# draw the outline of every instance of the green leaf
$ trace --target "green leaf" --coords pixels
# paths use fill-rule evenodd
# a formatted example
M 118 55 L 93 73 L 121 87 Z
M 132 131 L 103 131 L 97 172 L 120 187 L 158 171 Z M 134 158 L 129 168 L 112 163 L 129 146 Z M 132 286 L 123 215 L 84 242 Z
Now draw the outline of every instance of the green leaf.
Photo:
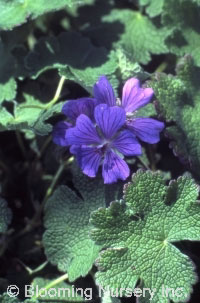
M 200 170 L 200 133 L 199 129 L 200 121 L 200 90 L 199 86 L 200 68 L 194 67 L 192 59 L 190 56 L 185 56 L 180 62 L 177 67 L 177 75 L 173 76 L 164 74 L 158 74 L 153 81 L 150 82 L 151 87 L 153 87 L 157 102 L 157 108 L 159 112 L 164 118 L 165 120 L 175 122 L 175 125 L 167 127 L 166 131 L 171 141 L 171 146 L 173 147 L 175 154 L 179 155 L 182 161 L 187 162 L 190 166 L 198 175 Z
M 150 74 L 144 71 L 140 65 L 136 62 L 133 62 L 132 58 L 130 57 L 128 53 L 125 52 L 123 48 L 118 48 L 116 52 L 118 60 L 118 67 L 119 67 L 122 79 L 125 80 L 129 79 L 131 77 L 135 77 L 141 80 L 142 81 L 147 80 L 145 79 L 149 78 Z
M 21 302 L 26 303 L 39 303 L 39 301 L 37 300 L 30 300 L 28 299 L 24 301 L 17 299 L 19 298 L 14 297 L 10 297 L 7 293 L 2 293 L 4 294 L 0 295 L 0 303 L 23 303 Z
M 12 78 L 10 79 L 4 84 L 0 83 L 0 103 L 5 100 L 8 101 L 14 99 L 16 95 L 16 87 L 17 89 L 16 81 Z
M 11 210 L 8 208 L 7 203 L 5 200 L 0 197 L 0 233 L 2 233 L 6 232 L 8 226 L 11 222 L 12 216 Z
M 57 113 L 60 113 L 61 109 L 63 103 L 58 103 L 49 108 L 45 108 L 45 105 L 38 100 L 37 100 L 32 96 L 25 94 L 24 96 L 26 101 L 19 104 L 15 102 L 14 105 L 14 116 L 10 113 L 3 107 L 1 107 L 0 112 L 0 131 L 9 130 L 17 130 L 32 131 L 36 134 L 41 135 L 46 135 L 52 131 L 52 125 L 45 121 Z
M 102 45 L 109 45 L 112 40 L 112 36 L 116 37 L 116 30 L 118 30 L 117 34 L 119 38 L 116 42 L 113 42 L 113 47 L 121 47 L 132 57 L 134 62 L 146 64 L 151 60 L 151 54 L 158 54 L 167 53 L 168 49 L 164 42 L 171 32 L 171 30 L 156 27 L 148 17 L 144 16 L 138 12 L 133 11 L 124 9 L 124 10 L 113 9 L 110 15 L 104 16 L 102 19 L 103 24 L 102 26 L 101 33 L 94 31 L 94 35 L 98 42 Z
M 37 78 L 41 73 L 49 69 L 57 68 L 59 70 L 60 74 L 71 80 L 73 80 L 85 87 L 91 86 L 92 87 L 100 75 L 112 75 L 117 68 L 116 52 L 108 52 L 104 47 L 94 47 L 88 38 L 82 37 L 79 33 L 73 32 L 61 33 L 58 37 L 45 38 L 40 40 L 33 50 L 26 58 L 26 66 L 29 70 L 30 74 L 33 78 Z
M 176 0 L 178 1 L 169 0 L 164 2 L 165 3 L 162 16 L 162 21 L 165 26 L 170 29 L 173 29 L 173 34 L 168 38 L 166 42 L 171 52 L 179 56 L 182 56 L 186 54 L 189 54 L 193 56 L 195 64 L 200 67 L 200 35 L 198 22 L 195 21 L 199 19 L 200 11 L 200 7 L 192 1 L 184 0 Z
M 57 266 L 60 271 L 67 272 L 71 282 L 81 276 L 86 276 L 91 268 L 97 256 L 101 246 L 95 244 L 89 237 L 89 233 L 90 229 L 89 220 L 90 213 L 94 210 L 105 205 L 105 187 L 102 181 L 97 178 L 93 179 L 87 177 L 80 173 L 75 172 L 73 181 L 82 198 L 81 198 L 73 191 L 66 186 L 61 186 L 55 191 L 53 195 L 48 201 L 46 205 L 44 223 L 47 230 L 44 234 L 43 241 L 45 252 L 49 261 L 53 264 Z
M 123 293 L 125 295 L 128 288 L 132 290 L 140 280 L 138 288 L 147 288 L 152 291 L 155 290 L 151 301 L 149 295 L 139 299 L 139 302 L 168 303 L 170 299 L 176 302 L 185 302 L 188 298 L 192 290 L 192 286 L 196 281 L 196 276 L 194 272 L 194 264 L 187 256 L 174 246 L 174 242 L 185 240 L 196 241 L 200 241 L 200 204 L 196 201 L 199 192 L 198 187 L 190 177 L 181 177 L 176 181 L 172 181 L 167 187 L 161 174 L 148 171 L 139 171 L 133 175 L 132 182 L 126 185 L 124 189 L 124 203 L 113 202 L 109 208 L 102 208 L 92 213 L 91 222 L 94 226 L 91 235 L 97 244 L 101 245 L 106 248 L 100 254 L 99 258 L 96 263 L 99 270 L 96 275 L 97 283 L 103 287 L 113 288 L 115 290 L 125 289 Z M 162 293 L 163 288 L 182 289 L 177 295 L 169 292 L 169 297 L 164 297 Z
M 14 78 L 15 70 L 16 63 L 14 58 L 10 53 L 10 52 L 4 44 L 0 40 L 0 57 L 4 59 L 0 61 L 0 102 L 1 104 L 3 100 L 9 101 L 15 98 L 16 94 L 16 90 L 17 86 Z
M 137 117 L 149 117 L 156 116 L 157 114 L 156 109 L 155 111 L 155 107 L 153 103 L 150 103 L 148 104 L 144 107 L 138 110 L 135 115 Z
M 19 110 L 15 112 L 18 114 L 17 119 L 17 123 L 20 123 L 16 126 L 21 130 L 31 130 L 36 134 L 43 136 L 48 134 L 52 131 L 52 127 L 53 128 L 51 124 L 46 122 L 48 119 L 61 112 L 61 107 L 62 109 L 63 102 L 62 102 L 55 104 L 49 108 L 41 110 L 41 109 L 34 108 L 34 109 L 30 107 L 25 109 L 19 107 Z M 31 104 L 35 104 L 35 100 L 33 98 L 33 103 Z
M 9 294 L 5 293 L 1 295 L 0 296 L 0 303 L 19 303 L 19 300 L 17 298 L 13 298 L 7 295 Z
M 27 19 L 31 17 L 32 19 L 47 12 L 58 10 L 69 6 L 70 7 L 74 5 L 76 6 L 78 2 L 71 0 L 50 0 L 52 1 L 38 0 L 33 1 L 31 0 L 1 0 L 0 3 L 0 29 L 3 30 L 11 29 L 15 26 L 19 25 L 27 21 Z M 79 1 L 79 5 L 85 2 L 82 0 L 83 1 Z
M 138 168 L 144 168 L 144 165 L 147 169 L 148 168 L 150 167 L 150 163 L 149 158 L 147 154 L 145 149 L 143 147 L 142 149 L 142 155 L 141 155 L 137 157 L 139 159 Z
M 105 291 L 102 295 L 101 303 L 119 303 L 121 302 L 120 299 L 113 297 L 110 295 L 109 291 L 107 292 Z
M 140 5 L 145 6 L 147 5 L 146 11 L 149 15 L 150 17 L 154 17 L 160 15 L 163 9 L 164 1 L 165 0 L 140 0 Z

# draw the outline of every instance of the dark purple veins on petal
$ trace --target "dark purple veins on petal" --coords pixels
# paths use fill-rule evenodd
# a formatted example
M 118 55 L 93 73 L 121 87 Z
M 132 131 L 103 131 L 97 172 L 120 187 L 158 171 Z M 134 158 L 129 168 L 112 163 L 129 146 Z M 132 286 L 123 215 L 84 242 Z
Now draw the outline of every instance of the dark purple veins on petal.
M 141 155 L 142 154 L 141 145 L 131 131 L 127 130 L 123 130 L 125 131 L 120 132 L 116 138 L 114 140 L 112 144 L 113 147 L 115 148 L 124 155 L 129 156 L 137 155 Z
M 116 182 L 119 179 L 124 180 L 129 176 L 130 172 L 129 168 L 125 161 L 122 159 L 116 154 L 110 150 L 108 150 L 105 156 L 104 162 L 103 163 L 102 174 L 104 179 L 104 183 L 107 184 Z
M 136 119 L 132 119 L 126 122 L 126 124 L 129 130 L 130 130 L 141 140 L 148 143 L 153 144 L 159 142 L 160 138 L 160 133 L 164 128 L 164 123 L 150 118 L 134 118 Z
M 109 107 L 109 106 L 105 104 L 100 104 L 102 105 L 98 105 L 95 109 L 95 118 L 96 122 L 105 138 L 108 139 L 112 138 L 120 128 L 124 125 L 125 121 L 125 113 L 124 109 L 121 108 L 116 106 L 112 107 Z
M 77 118 L 76 122 L 76 126 L 67 130 L 66 136 L 71 145 L 75 144 L 76 145 L 80 145 L 85 144 L 83 145 L 97 144 L 101 144 L 102 141 L 97 133 L 96 129 L 92 122 L 86 115 L 82 114 Z

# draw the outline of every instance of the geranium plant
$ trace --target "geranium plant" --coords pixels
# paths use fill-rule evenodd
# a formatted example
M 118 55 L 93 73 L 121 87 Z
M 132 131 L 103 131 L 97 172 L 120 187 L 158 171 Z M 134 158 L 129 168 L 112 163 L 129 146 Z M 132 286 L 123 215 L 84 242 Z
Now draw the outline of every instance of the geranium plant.
M 200 173 L 200 30 L 200 0 L 54 0 L 0 0 L 0 212 L 0 303 L 61 303 L 82 302 L 109 303 L 198 303 L 200 296 L 200 212 L 199 195 Z

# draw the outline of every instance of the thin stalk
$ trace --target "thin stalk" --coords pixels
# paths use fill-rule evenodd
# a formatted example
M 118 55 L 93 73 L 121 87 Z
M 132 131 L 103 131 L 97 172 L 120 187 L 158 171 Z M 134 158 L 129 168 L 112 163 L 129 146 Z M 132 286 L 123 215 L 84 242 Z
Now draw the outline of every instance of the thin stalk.
M 165 70 L 167 66 L 167 62 L 164 62 L 160 64 L 157 68 L 155 72 L 160 72 L 160 73 L 164 71 Z
M 31 298 L 32 300 L 36 299 L 47 290 L 54 287 L 58 284 L 68 279 L 68 275 L 67 273 L 58 278 L 54 280 L 48 284 L 44 287 L 43 287 L 42 291 L 37 294 L 39 295 L 35 295 Z
M 65 78 L 63 75 L 60 79 L 59 83 L 58 84 L 58 88 L 57 86 L 56 92 L 52 100 L 46 104 L 42 105 L 21 105 L 20 108 L 35 108 L 39 109 L 44 110 L 48 109 L 57 102 L 59 98 L 64 84 Z
M 60 79 L 60 81 L 59 81 L 57 89 L 53 99 L 48 103 L 45 105 L 46 110 L 47 109 L 49 108 L 57 102 L 59 98 L 64 84 L 65 78 L 63 75 Z
M 156 164 L 155 159 L 154 152 L 151 146 L 148 146 L 150 160 L 151 168 L 152 171 L 156 171 Z

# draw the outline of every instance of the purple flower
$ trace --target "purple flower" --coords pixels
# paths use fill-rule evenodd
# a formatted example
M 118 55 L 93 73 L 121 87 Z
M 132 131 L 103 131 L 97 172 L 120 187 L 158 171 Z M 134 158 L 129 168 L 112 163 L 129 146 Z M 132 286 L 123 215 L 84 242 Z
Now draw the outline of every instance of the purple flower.
M 150 88 L 141 88 L 138 80 L 134 78 L 129 79 L 125 84 L 123 88 L 122 101 L 116 99 L 112 86 L 105 76 L 101 76 L 94 86 L 93 90 L 94 98 L 84 98 L 76 100 L 71 100 L 64 104 L 62 111 L 66 116 L 68 120 L 60 122 L 54 127 L 53 136 L 53 141 L 57 144 L 63 146 L 71 146 L 70 152 L 76 156 L 79 164 L 84 173 L 91 177 L 95 177 L 99 167 L 102 163 L 102 174 L 104 179 L 104 183 L 113 183 L 120 179 L 125 180 L 130 174 L 129 168 L 124 160 L 124 156 L 135 156 L 141 154 L 141 146 L 136 138 L 151 144 L 156 143 L 160 140 L 160 133 L 164 127 L 164 123 L 150 118 L 135 116 L 135 111 L 149 103 L 153 95 L 153 90 Z
M 69 144 L 72 145 L 70 151 L 77 156 L 78 163 L 85 174 L 91 177 L 95 177 L 99 167 L 102 163 L 102 174 L 104 179 L 104 183 L 113 183 L 120 179 L 124 180 L 130 175 L 129 167 L 123 159 L 123 155 L 127 156 L 140 155 L 141 153 L 141 147 L 140 145 L 131 131 L 121 129 L 124 125 L 126 119 L 125 110 L 117 106 L 110 107 L 106 104 L 101 104 L 96 106 L 94 112 L 94 121 L 84 114 L 81 114 L 76 121 L 76 126 L 67 130 L 66 135 Z
M 94 119 L 94 109 L 97 104 L 97 100 L 93 98 L 82 98 L 80 99 L 74 100 L 70 100 L 63 105 L 62 109 L 62 113 L 67 117 L 70 122 L 62 121 L 57 123 L 54 128 L 52 134 L 53 138 L 53 142 L 59 145 L 64 146 L 68 146 L 70 145 L 66 136 L 66 133 L 67 129 L 74 126 L 76 122 L 76 120 L 80 114 L 84 114 L 91 118 L 92 119 Z
M 141 117 L 134 117 L 134 112 L 149 103 L 153 95 L 153 91 L 152 88 L 141 88 L 140 85 L 139 80 L 135 78 L 131 78 L 127 80 L 123 88 L 122 99 L 120 106 L 125 110 L 127 117 L 126 123 L 126 127 L 137 137 L 141 140 L 148 143 L 153 144 L 159 142 L 160 138 L 160 133 L 164 127 L 164 123 L 151 118 Z M 101 76 L 98 81 L 94 86 L 94 96 L 98 103 L 105 103 L 110 106 L 116 106 L 118 102 L 115 97 L 113 89 L 111 85 L 105 76 Z

